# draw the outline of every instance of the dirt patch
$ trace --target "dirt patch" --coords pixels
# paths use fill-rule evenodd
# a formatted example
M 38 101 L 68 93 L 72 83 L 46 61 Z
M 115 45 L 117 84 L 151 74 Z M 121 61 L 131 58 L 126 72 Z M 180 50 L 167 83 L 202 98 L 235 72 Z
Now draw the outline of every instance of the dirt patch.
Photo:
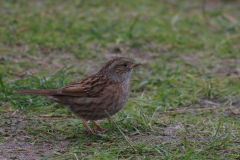
M 69 143 L 68 141 L 64 141 L 60 142 L 56 145 L 49 143 L 45 142 L 36 143 L 32 142 L 32 143 L 27 142 L 27 138 L 28 140 L 31 136 L 32 135 L 28 135 L 26 136 L 19 136 L 16 138 L 14 137 L 9 140 L 2 142 L 0 142 L 0 151 L 1 149 L 0 159 L 4 160 L 5 159 L 20 159 L 29 160 L 36 159 L 40 159 L 47 156 L 47 155 L 52 154 L 55 152 L 59 152 L 60 151 Z
M 168 143 L 172 145 L 184 145 L 183 139 L 186 138 L 187 141 L 201 141 L 208 142 L 212 140 L 213 138 L 213 136 L 212 135 L 196 134 L 192 135 L 187 133 L 185 130 L 183 125 L 181 124 L 176 124 L 178 125 L 174 125 L 164 128 L 154 128 L 154 133 L 159 135 L 149 134 L 149 135 L 147 134 L 135 136 L 134 137 L 133 139 L 130 139 L 134 142 L 141 143 L 139 142 L 148 143 L 152 146 L 161 145 Z M 192 128 L 188 127 L 189 130 Z
M 195 64 L 201 62 L 201 60 L 198 55 L 186 55 L 183 54 L 179 56 L 187 63 L 193 64 L 197 65 Z
M 38 127 L 42 125 L 36 121 L 29 120 L 24 116 L 21 117 L 17 116 L 11 117 L 11 115 L 8 111 L 8 114 L 4 114 L 0 121 L 3 125 L 0 126 L 0 160 L 9 159 L 21 159 L 28 160 L 37 159 L 41 159 L 44 157 L 51 156 L 59 152 L 64 152 L 64 149 L 69 145 L 69 140 L 65 140 L 57 137 L 46 137 L 44 132 L 38 131 Z M 50 120 L 47 124 L 51 123 Z

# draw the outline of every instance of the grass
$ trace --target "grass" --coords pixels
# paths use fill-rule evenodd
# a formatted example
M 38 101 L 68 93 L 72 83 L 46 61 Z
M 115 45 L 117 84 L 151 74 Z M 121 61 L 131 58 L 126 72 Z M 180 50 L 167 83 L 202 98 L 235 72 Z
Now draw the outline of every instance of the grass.
M 172 1 L 168 0 L 154 1 L 101 1 L 40 1 L 20 1 L 10 0 L 1 2 L 0 53 L 0 159 L 130 159 L 238 159 L 240 155 L 239 134 L 240 124 L 239 120 L 240 90 L 239 73 L 240 49 L 240 15 L 235 13 L 240 10 L 240 4 L 234 1 L 222 1 L 215 3 L 206 0 L 206 5 L 201 1 Z M 62 87 L 68 83 L 82 78 L 95 72 L 106 62 L 111 58 L 117 56 L 124 56 L 144 64 L 133 72 L 131 83 L 131 91 L 128 103 L 120 112 L 112 117 L 137 151 L 132 150 L 119 131 L 109 119 L 104 119 L 99 121 L 102 127 L 107 128 L 104 132 L 99 132 L 97 137 L 92 136 L 78 117 L 74 116 L 65 108 L 42 97 L 31 95 L 16 95 L 12 92 L 17 89 L 23 89 L 36 88 L 41 89 Z

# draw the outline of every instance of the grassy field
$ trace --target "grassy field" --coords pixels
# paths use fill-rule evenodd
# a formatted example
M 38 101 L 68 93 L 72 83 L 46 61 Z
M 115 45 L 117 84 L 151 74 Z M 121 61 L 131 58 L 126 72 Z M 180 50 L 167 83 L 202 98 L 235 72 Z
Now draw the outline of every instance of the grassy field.
M 146 1 L 142 0 L 132 1 L 127 0 L 117 1 L 104 0 L 90 1 L 84 0 L 62 1 L 24 0 L 18 1 L 14 0 L 2 1 L 0 3 L 0 130 L 0 159 L 20 159 L 24 160 L 37 159 L 133 159 L 239 159 L 240 155 L 240 62 L 240 4 L 236 1 L 202 1 L 172 0 Z M 14 95 L 13 90 L 35 88 L 39 89 L 58 88 L 96 72 L 107 61 L 116 56 L 130 57 L 134 61 L 144 64 L 133 72 L 131 80 L 131 91 L 128 103 L 122 111 L 112 117 L 137 152 L 133 151 L 120 132 L 108 118 L 98 121 L 106 130 L 102 132 L 97 132 L 97 137 L 92 136 L 79 118 L 73 115 L 63 106 L 49 101 L 43 97 L 31 95 Z

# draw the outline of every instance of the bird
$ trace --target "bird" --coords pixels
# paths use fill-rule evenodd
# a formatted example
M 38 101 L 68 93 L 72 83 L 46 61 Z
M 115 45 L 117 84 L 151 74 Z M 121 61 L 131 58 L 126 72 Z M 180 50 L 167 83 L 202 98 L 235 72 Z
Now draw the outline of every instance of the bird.
M 91 120 L 96 127 L 96 131 L 101 131 L 105 130 L 95 121 L 101 119 L 106 118 L 115 114 L 121 110 L 124 107 L 128 100 L 130 87 L 130 79 L 133 68 L 137 66 L 141 65 L 141 63 L 136 63 L 128 58 L 124 57 L 116 57 L 107 62 L 98 72 L 80 80 L 75 82 L 72 82 L 65 86 L 61 88 L 57 89 L 27 89 L 15 90 L 14 93 L 19 94 L 30 94 L 43 96 L 52 101 L 60 104 L 66 107 L 75 115 L 81 118 L 81 119 L 86 126 L 89 131 L 94 135 L 93 130 L 89 126 L 86 120 Z

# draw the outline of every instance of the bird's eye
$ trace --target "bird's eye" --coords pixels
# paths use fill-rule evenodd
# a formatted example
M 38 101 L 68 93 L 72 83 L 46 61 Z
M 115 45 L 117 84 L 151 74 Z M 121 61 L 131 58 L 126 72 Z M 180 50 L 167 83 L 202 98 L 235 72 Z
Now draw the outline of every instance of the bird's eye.
M 125 67 L 127 67 L 127 63 L 125 63 L 121 64 Z

